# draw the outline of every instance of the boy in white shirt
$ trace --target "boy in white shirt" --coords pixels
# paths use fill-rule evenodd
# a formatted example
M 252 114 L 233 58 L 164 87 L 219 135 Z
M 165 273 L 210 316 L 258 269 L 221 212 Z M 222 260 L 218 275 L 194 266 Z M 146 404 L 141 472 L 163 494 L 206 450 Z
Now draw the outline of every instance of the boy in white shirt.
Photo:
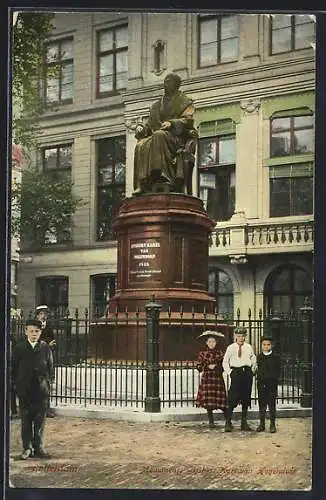
M 242 409 L 241 430 L 248 431 L 252 430 L 247 422 L 247 411 L 251 404 L 251 395 L 253 376 L 256 370 L 256 357 L 252 347 L 249 343 L 245 342 L 246 332 L 246 328 L 242 327 L 237 327 L 234 332 L 235 336 L 235 341 L 227 347 L 223 360 L 223 368 L 225 373 L 231 377 L 231 384 L 228 391 L 225 432 L 232 432 L 232 414 L 234 409 L 238 404 L 242 404 Z

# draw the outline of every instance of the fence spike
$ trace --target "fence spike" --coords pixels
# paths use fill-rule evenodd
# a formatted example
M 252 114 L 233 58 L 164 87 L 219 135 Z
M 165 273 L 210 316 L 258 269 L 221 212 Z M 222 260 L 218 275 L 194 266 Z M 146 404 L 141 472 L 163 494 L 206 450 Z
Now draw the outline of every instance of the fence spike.
M 75 319 L 78 320 L 79 314 L 78 308 L 76 308 L 75 311 Z
M 237 311 L 237 318 L 239 322 L 240 320 L 240 308 L 238 308 Z
M 68 318 L 69 318 L 70 314 L 69 309 L 67 309 L 65 313 L 65 317 Z
M 33 316 L 33 310 L 30 310 L 28 317 L 30 320 Z
M 248 311 L 248 318 L 250 321 L 251 317 L 251 308 L 249 308 Z
M 171 308 L 171 305 L 169 305 L 168 308 L 168 316 L 170 319 L 172 310 Z
M 195 315 L 195 306 L 193 305 L 191 310 L 192 316 L 193 319 Z
M 84 312 L 86 320 L 88 317 L 88 308 L 86 307 Z
M 203 314 L 204 318 L 206 318 L 207 314 L 207 310 L 205 305 L 204 307 Z
M 261 321 L 263 314 L 262 310 L 260 307 L 259 312 L 259 318 Z
M 180 315 L 182 318 L 183 314 L 183 304 L 181 304 L 180 307 Z

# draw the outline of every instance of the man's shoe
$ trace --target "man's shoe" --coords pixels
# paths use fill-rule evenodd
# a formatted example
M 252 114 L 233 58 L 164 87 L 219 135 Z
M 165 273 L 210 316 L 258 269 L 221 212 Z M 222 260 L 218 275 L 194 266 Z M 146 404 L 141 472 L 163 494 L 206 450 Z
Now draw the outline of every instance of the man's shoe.
M 276 431 L 276 427 L 274 423 L 271 423 L 270 426 L 270 431 L 271 433 L 275 433 Z
M 32 456 L 32 451 L 29 447 L 28 449 L 24 450 L 21 456 L 21 459 L 24 460 L 25 460 Z
M 256 430 L 257 432 L 261 432 L 265 431 L 265 425 L 261 423 L 261 425 L 260 423 Z
M 252 429 L 248 424 L 246 421 L 243 421 L 241 424 L 241 430 L 244 431 L 252 431 Z
M 225 432 L 232 432 L 233 427 L 231 422 L 226 422 L 225 425 Z
M 51 458 L 51 455 L 44 451 L 45 450 L 39 449 L 41 450 L 35 450 L 34 455 L 34 456 L 38 458 L 47 459 Z

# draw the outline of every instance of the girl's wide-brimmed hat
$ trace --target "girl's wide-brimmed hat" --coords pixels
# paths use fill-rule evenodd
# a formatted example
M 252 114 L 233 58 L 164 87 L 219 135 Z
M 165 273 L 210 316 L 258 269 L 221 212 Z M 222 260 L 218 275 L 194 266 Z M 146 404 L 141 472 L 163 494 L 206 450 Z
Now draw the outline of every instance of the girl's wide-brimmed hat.
M 209 330 L 207 330 L 205 331 L 197 337 L 198 339 L 202 338 L 206 339 L 210 337 L 216 338 L 223 338 L 226 336 L 222 333 L 217 331 Z

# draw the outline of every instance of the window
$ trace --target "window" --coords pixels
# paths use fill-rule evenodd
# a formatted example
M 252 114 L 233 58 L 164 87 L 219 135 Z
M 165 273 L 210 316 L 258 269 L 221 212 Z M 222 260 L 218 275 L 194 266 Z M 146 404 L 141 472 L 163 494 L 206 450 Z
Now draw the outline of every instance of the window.
M 73 39 L 71 38 L 47 44 L 46 49 L 46 72 L 44 90 L 44 100 L 48 103 L 56 103 L 65 104 L 72 103 L 73 99 Z
M 116 279 L 116 275 L 104 274 L 91 276 L 92 296 L 92 317 L 99 317 L 104 315 L 109 299 L 115 295 Z
M 198 17 L 199 29 L 199 58 L 198 65 L 200 68 L 238 60 L 239 33 L 239 20 L 238 15 L 226 16 L 220 16 L 202 15 Z
M 104 97 L 113 92 L 126 88 L 128 73 L 128 26 L 120 26 L 115 28 L 104 30 L 98 32 L 97 45 L 97 97 Z
M 199 141 L 198 166 L 199 176 L 199 195 L 203 202 L 208 215 L 217 221 L 229 220 L 234 213 L 235 205 L 235 174 L 236 152 L 235 134 L 228 134 L 234 127 L 232 120 L 224 120 L 219 122 L 207 123 L 200 127 L 200 136 L 204 135 L 211 130 L 220 134 L 213 137 L 201 138 Z
M 125 136 L 119 136 L 98 140 L 97 143 L 97 241 L 105 241 L 113 238 L 112 227 L 113 219 L 117 214 L 121 203 L 125 195 L 125 173 L 126 151 L 126 140 Z
M 36 282 L 37 300 L 37 304 L 46 304 L 49 308 L 50 314 L 55 317 L 65 317 L 68 307 L 69 279 L 65 276 L 48 276 L 46 277 L 37 278 Z
M 314 119 L 313 115 L 305 115 L 301 116 L 291 116 L 279 118 L 275 118 L 271 120 L 271 157 L 310 153 L 314 152 Z
M 157 75 L 160 75 L 166 68 L 166 46 L 165 42 L 161 40 L 157 40 L 153 45 L 153 67 L 152 71 Z
M 226 273 L 215 268 L 209 269 L 208 288 L 208 293 L 216 299 L 216 306 L 218 313 L 225 316 L 232 317 L 233 315 L 233 285 L 230 276 Z
M 288 265 L 290 266 L 278 268 L 270 275 L 266 282 L 265 292 L 267 301 L 268 315 L 280 315 L 287 314 L 291 312 L 298 312 L 299 308 L 304 306 L 305 297 L 312 298 L 312 279 L 306 271 L 298 267 Z
M 41 152 L 42 156 L 42 161 L 43 171 L 48 173 L 54 178 L 58 180 L 67 180 L 69 183 L 71 179 L 72 161 L 72 144 L 65 145 L 60 145 L 49 148 L 43 148 Z M 56 244 L 65 243 L 71 241 L 72 238 L 71 223 L 70 219 L 70 226 L 65 231 L 58 233 L 55 228 L 47 232 L 45 244 Z
M 272 54 L 287 52 L 311 47 L 311 43 L 315 41 L 315 24 L 310 15 L 291 15 L 277 14 L 272 17 L 271 22 L 271 46 L 270 50 Z
M 276 217 L 302 215 L 308 215 L 313 213 L 313 179 L 312 175 L 308 177 L 302 177 L 300 176 L 291 178 L 287 177 L 275 178 L 270 178 L 270 217 Z

